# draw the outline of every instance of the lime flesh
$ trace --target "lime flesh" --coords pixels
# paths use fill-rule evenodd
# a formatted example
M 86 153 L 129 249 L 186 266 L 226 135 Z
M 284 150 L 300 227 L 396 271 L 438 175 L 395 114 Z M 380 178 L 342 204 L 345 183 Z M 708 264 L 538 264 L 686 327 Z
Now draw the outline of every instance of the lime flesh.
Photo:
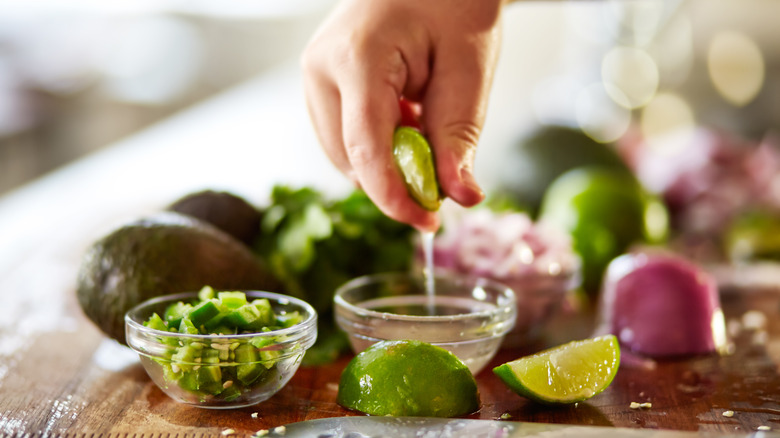
M 401 172 L 410 195 L 424 208 L 431 211 L 438 211 L 442 201 L 436 174 L 433 156 L 430 146 L 424 136 L 414 128 L 403 126 L 396 129 L 393 138 L 393 154 L 396 162 Z
M 493 370 L 496 375 L 515 392 L 534 401 L 550 404 L 565 404 L 579 402 L 590 398 L 606 389 L 613 380 L 620 363 L 620 348 L 616 337 L 611 334 L 600 337 L 572 342 L 500 365 Z
M 419 341 L 396 341 L 383 341 L 373 345 L 356 356 L 347 366 L 341 376 L 337 400 L 342 406 L 371 415 L 450 417 L 463 415 L 476 411 L 480 405 L 476 381 L 466 365 L 454 355 L 443 348 Z

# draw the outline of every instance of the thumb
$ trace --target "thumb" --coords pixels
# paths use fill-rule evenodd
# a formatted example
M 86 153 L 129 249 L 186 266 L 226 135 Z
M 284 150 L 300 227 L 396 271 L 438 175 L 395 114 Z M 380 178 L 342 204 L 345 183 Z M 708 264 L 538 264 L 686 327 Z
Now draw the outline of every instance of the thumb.
M 485 197 L 473 176 L 474 162 L 478 142 L 484 122 L 490 86 L 492 81 L 494 63 L 489 49 L 471 46 L 466 48 L 461 47 L 448 51 L 440 51 L 437 55 L 423 103 L 424 126 L 434 152 L 439 183 L 444 194 L 461 205 L 470 206 L 477 204 Z M 470 60 L 467 52 L 472 51 Z

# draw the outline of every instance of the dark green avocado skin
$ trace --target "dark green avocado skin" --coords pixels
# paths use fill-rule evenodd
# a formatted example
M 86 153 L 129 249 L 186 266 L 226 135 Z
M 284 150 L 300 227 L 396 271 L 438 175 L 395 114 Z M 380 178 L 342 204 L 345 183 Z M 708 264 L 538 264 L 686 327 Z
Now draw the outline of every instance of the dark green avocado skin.
M 615 150 L 614 145 L 598 143 L 578 129 L 563 126 L 545 125 L 539 127 L 516 140 L 503 161 L 502 167 L 498 170 L 501 175 L 500 191 L 510 194 L 516 204 L 527 208 L 534 217 L 539 212 L 544 194 L 552 182 L 564 173 L 575 168 L 590 166 L 606 167 L 631 176 L 631 171 Z
M 262 215 L 256 208 L 242 197 L 225 191 L 204 190 L 189 194 L 179 199 L 169 206 L 168 210 L 188 215 L 207 222 L 226 232 L 237 239 L 251 246 L 260 234 L 260 226 Z
M 124 315 L 129 309 L 144 301 L 158 296 L 188 291 L 197 291 L 205 285 L 220 289 L 281 291 L 281 286 L 248 247 L 231 236 L 206 222 L 173 212 L 162 212 L 124 225 L 94 243 L 85 253 L 77 276 L 77 299 L 85 314 L 108 336 L 125 345 Z

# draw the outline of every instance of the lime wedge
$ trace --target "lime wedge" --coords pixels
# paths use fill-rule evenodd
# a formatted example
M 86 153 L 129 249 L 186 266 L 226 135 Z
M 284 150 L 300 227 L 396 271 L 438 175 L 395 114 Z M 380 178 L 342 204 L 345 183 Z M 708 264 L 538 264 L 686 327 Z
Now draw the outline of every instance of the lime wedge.
M 360 353 L 348 364 L 341 376 L 337 400 L 342 406 L 371 415 L 449 417 L 463 415 L 476 411 L 479 407 L 479 397 L 476 381 L 466 365 L 452 353 L 440 347 L 418 341 L 402 340 L 379 342 Z
M 395 130 L 393 138 L 393 153 L 397 164 L 402 174 L 410 195 L 424 208 L 431 211 L 437 211 L 441 205 L 442 199 L 437 180 L 432 151 L 428 142 L 420 132 L 411 127 L 401 126 Z
M 492 370 L 500 378 L 515 392 L 530 399 L 547 404 L 566 404 L 586 400 L 603 391 L 612 381 L 617 371 L 620 361 L 620 348 L 616 337 L 612 335 L 572 342 L 503 364 Z

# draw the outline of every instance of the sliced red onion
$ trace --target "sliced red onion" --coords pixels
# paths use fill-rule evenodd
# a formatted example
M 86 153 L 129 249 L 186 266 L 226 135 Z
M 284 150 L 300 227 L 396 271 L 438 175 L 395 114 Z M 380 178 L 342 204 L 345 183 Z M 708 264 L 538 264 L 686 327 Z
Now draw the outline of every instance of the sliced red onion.
M 568 275 L 578 270 L 579 260 L 573 251 L 570 237 L 562 230 L 543 223 L 534 223 L 525 213 L 495 213 L 486 209 L 471 210 L 452 223 L 445 223 L 444 232 L 436 238 L 434 246 L 434 259 L 436 267 L 451 269 L 460 272 L 502 280 L 512 280 L 534 276 L 551 276 Z
M 580 282 L 580 262 L 572 247 L 571 239 L 565 231 L 548 224 L 533 222 L 525 213 L 496 213 L 486 209 L 476 209 L 454 216 L 445 216 L 443 232 L 434 241 L 434 263 L 437 269 L 452 270 L 461 273 L 489 278 L 502 282 L 513 289 L 517 297 L 518 309 L 515 328 L 505 337 L 504 347 L 519 347 L 537 339 L 549 318 L 565 306 L 567 294 Z
M 724 318 L 720 304 L 716 282 L 709 274 L 694 264 L 680 257 L 668 254 L 640 252 L 621 256 L 612 261 L 607 270 L 602 292 L 600 313 L 601 321 L 599 333 L 614 333 L 623 345 L 633 352 L 652 357 L 694 355 L 722 351 L 726 346 L 726 335 Z

